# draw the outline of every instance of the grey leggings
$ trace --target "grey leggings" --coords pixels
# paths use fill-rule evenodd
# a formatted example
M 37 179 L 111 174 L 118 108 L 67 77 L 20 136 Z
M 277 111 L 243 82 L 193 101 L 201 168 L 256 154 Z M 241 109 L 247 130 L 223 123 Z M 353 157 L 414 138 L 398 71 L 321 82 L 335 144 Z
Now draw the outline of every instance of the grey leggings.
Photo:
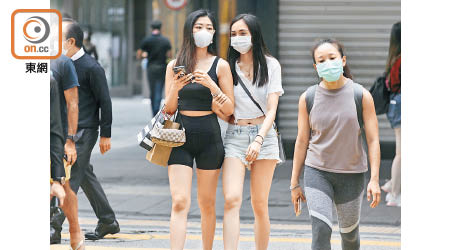
M 305 187 L 305 192 L 308 208 L 312 223 L 312 250 L 331 250 L 330 242 L 332 231 L 332 215 L 333 203 L 335 204 L 342 241 L 342 250 L 355 250 L 360 249 L 359 228 L 359 223 L 362 199 L 364 188 L 364 173 L 350 174 L 335 173 L 323 171 L 305 165 L 304 179 Z

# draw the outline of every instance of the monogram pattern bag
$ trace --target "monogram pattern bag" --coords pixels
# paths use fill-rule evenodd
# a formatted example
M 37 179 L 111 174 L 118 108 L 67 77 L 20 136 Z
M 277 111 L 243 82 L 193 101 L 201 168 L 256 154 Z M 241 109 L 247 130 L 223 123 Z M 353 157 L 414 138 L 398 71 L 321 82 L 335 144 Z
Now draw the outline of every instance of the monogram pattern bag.
M 152 142 L 156 143 L 155 144 L 164 146 L 169 147 L 178 147 L 183 145 L 186 141 L 185 129 L 183 127 L 180 131 L 180 129 L 176 129 L 160 128 L 156 126 L 155 126 L 150 133 Z M 172 122 L 168 120 L 167 120 L 164 122 Z
M 277 134 L 278 143 L 279 151 L 279 157 L 281 161 L 279 164 L 281 164 L 285 162 L 286 161 L 286 157 L 282 140 L 281 135 L 275 122 L 274 123 L 274 127 Z M 249 91 L 245 85 L 242 81 L 240 77 L 238 75 L 238 81 L 239 83 L 246 93 L 257 107 L 259 108 L 261 112 L 265 115 L 265 113 L 261 107 L 255 99 L 254 99 Z
M 151 151 L 156 144 L 165 145 L 174 145 L 169 147 L 177 147 L 183 145 L 184 143 L 182 138 L 185 133 L 184 129 L 179 132 L 160 131 L 163 130 L 167 130 L 164 127 L 165 123 L 170 122 L 174 123 L 178 113 L 178 109 L 173 115 L 167 114 L 164 110 L 165 106 L 160 109 L 160 110 L 152 119 L 150 123 L 148 124 L 138 133 L 137 138 L 139 145 L 148 151 Z M 154 142 L 153 137 L 155 140 Z M 155 134 L 155 136 L 152 135 Z

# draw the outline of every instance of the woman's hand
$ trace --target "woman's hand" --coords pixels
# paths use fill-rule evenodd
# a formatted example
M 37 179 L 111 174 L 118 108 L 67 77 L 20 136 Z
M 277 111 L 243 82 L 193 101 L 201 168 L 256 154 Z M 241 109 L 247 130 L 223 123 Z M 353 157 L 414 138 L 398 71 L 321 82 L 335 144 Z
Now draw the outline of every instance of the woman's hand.
M 291 190 L 291 201 L 294 206 L 294 210 L 297 215 L 298 213 L 299 203 L 299 199 L 301 199 L 301 201 L 306 202 L 306 199 L 300 186 Z
M 195 78 L 194 80 L 195 82 L 200 84 L 211 90 L 212 92 L 215 91 L 214 94 L 216 94 L 218 88 L 220 90 L 216 85 L 216 83 L 210 78 L 209 74 L 199 70 L 195 70 L 197 71 L 194 71 L 193 75 Z M 215 89 L 213 88 L 216 87 Z
M 253 141 L 248 147 L 246 154 L 246 161 L 250 163 L 256 160 L 258 155 L 259 155 L 260 150 L 262 145 L 258 142 L 257 141 Z
M 381 193 L 380 189 L 379 182 L 374 180 L 372 180 L 368 183 L 367 190 L 367 200 L 370 202 L 371 197 L 373 197 L 373 199 L 370 205 L 371 208 L 374 208 L 379 204 L 380 200 Z
M 188 74 L 184 76 L 180 77 L 180 76 L 182 73 L 183 72 L 178 72 L 178 73 L 174 75 L 173 82 L 172 86 L 178 91 L 180 90 L 186 85 L 190 83 L 193 76 L 192 74 Z
M 217 96 L 213 97 L 213 104 L 216 108 L 220 110 L 224 106 L 225 102 L 229 99 L 228 98 L 224 93 L 220 92 Z

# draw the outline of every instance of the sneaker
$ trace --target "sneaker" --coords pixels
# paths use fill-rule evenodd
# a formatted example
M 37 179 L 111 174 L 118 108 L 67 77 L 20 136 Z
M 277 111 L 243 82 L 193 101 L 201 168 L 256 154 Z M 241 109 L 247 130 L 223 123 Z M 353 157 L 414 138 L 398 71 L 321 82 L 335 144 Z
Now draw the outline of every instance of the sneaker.
M 390 202 L 393 198 L 392 194 L 389 192 L 388 192 L 385 198 L 385 202 Z
M 384 192 L 388 193 L 392 191 L 391 180 L 388 180 L 381 188 Z
M 400 194 L 396 197 L 392 196 L 391 198 L 392 199 L 388 201 L 386 205 L 388 206 L 392 206 L 401 207 L 401 194 Z

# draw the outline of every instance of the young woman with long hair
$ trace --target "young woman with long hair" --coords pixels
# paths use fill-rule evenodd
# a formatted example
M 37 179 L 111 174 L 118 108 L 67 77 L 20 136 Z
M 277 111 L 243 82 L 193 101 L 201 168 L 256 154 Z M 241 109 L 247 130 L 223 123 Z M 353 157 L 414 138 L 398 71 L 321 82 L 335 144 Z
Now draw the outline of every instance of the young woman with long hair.
M 359 218 L 365 183 L 364 174 L 368 169 L 367 157 L 363 147 L 362 128 L 359 121 L 357 105 L 355 101 L 355 91 L 360 90 L 362 94 L 362 112 L 360 112 L 366 134 L 371 172 L 371 177 L 367 187 L 367 200 L 373 197 L 370 207 L 374 208 L 378 205 L 380 198 L 379 176 L 380 156 L 380 150 L 378 132 L 378 124 L 372 97 L 367 90 L 353 82 L 342 45 L 334 39 L 320 40 L 312 49 L 313 65 L 321 79 L 318 85 L 311 87 L 300 97 L 298 116 L 298 133 L 295 146 L 291 183 L 291 198 L 296 212 L 300 202 L 306 200 L 312 223 L 312 250 L 324 250 L 331 249 L 330 242 L 332 230 L 332 217 L 333 203 L 335 204 L 338 218 L 343 250 L 354 250 L 359 249 Z M 304 165 L 304 175 L 305 196 L 299 184 L 299 177 Z M 315 89 L 313 100 L 308 105 L 307 92 Z
M 388 206 L 401 206 L 401 23 L 399 21 L 393 25 L 391 30 L 389 52 L 386 67 L 386 83 L 391 92 L 390 97 L 390 102 L 387 114 L 387 117 L 395 133 L 396 151 L 392 164 L 391 173 L 391 179 L 381 187 L 383 191 L 387 192 L 386 199 Z
M 254 226 L 256 250 L 267 250 L 269 240 L 270 226 L 268 207 L 268 199 L 275 167 L 280 160 L 277 136 L 274 126 L 279 97 L 283 94 L 281 79 L 281 68 L 279 62 L 269 54 L 263 39 L 260 26 L 256 17 L 250 14 L 241 14 L 234 18 L 230 25 L 231 42 L 228 53 L 228 60 L 233 74 L 235 102 L 235 110 L 224 139 L 225 151 L 225 158 L 223 166 L 223 189 L 225 201 L 224 220 L 223 225 L 224 249 L 238 249 L 240 229 L 239 212 L 242 201 L 243 188 L 246 166 L 250 171 L 250 178 L 251 202 L 255 218 Z M 246 93 L 241 84 L 247 88 L 262 110 L 256 105 Z
M 212 249 L 216 223 L 215 204 L 218 179 L 224 156 L 224 149 L 217 117 L 213 110 L 225 116 L 232 114 L 234 107 L 232 77 L 228 63 L 216 56 L 215 32 L 217 29 L 214 17 L 208 10 L 198 10 L 189 14 L 184 25 L 183 38 L 183 43 L 177 58 L 169 63 L 166 70 L 165 109 L 166 113 L 173 113 L 178 109 L 177 121 L 184 126 L 186 133 L 186 143 L 180 147 L 173 148 L 168 163 L 168 171 L 172 201 L 172 206 L 170 224 L 170 244 L 172 250 L 183 249 L 186 237 L 187 217 L 189 211 L 191 199 L 191 187 L 193 171 L 193 162 L 196 161 L 197 187 L 197 194 L 201 217 L 203 249 Z M 174 73 L 174 66 L 184 66 L 186 75 L 182 76 L 182 72 Z

